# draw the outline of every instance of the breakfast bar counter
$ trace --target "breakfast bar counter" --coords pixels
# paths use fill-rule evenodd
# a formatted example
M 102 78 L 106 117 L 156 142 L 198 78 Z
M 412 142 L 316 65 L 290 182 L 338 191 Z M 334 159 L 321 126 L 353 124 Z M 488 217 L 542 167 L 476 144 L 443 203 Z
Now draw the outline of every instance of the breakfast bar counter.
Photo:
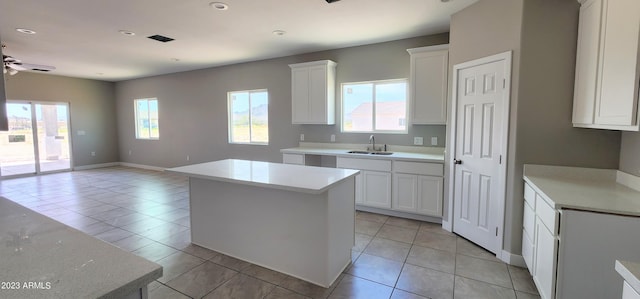
M 351 249 L 354 244 L 355 216 L 355 176 L 360 172 L 356 170 L 317 167 L 230 159 L 167 169 L 168 172 L 189 176 L 192 243 L 277 271 L 326 287 L 330 286 L 351 261 Z

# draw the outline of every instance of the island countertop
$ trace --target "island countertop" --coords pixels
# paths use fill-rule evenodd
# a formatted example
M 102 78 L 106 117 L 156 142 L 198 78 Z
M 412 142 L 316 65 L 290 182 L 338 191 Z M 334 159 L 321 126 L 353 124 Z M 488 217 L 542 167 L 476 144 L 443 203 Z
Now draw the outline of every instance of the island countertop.
M 33 211 L 7 199 L 0 197 L 0 270 L 0 281 L 2 285 L 0 292 L 0 298 L 122 298 L 146 286 L 155 279 L 162 277 L 162 266 L 152 262 L 97 239 Z
M 220 181 L 292 191 L 304 193 L 317 194 L 327 191 L 333 185 L 358 174 L 359 170 L 342 169 L 295 165 L 245 160 L 228 159 L 167 169 L 165 171 L 178 174 L 205 179 Z

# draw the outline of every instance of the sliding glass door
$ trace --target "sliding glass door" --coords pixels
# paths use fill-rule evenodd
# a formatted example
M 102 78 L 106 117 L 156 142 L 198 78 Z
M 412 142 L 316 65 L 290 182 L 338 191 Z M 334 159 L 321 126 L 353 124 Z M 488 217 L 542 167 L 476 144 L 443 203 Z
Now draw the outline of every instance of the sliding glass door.
M 41 173 L 67 170 L 71 169 L 71 156 L 69 136 L 69 114 L 68 103 L 41 103 L 19 102 L 7 102 L 7 113 L 9 120 L 9 132 L 0 132 L 0 175 L 4 177 L 10 176 Z

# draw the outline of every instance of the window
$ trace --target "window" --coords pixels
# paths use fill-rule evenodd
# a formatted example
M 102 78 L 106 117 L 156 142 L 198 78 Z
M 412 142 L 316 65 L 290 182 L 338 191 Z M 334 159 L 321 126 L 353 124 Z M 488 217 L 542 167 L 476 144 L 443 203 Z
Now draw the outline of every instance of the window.
M 268 120 L 268 90 L 253 90 L 251 91 L 236 91 L 228 93 L 229 132 L 229 143 L 252 144 L 268 144 L 269 139 Z
M 136 139 L 148 139 L 155 140 L 159 139 L 159 125 L 158 102 L 156 98 L 150 98 L 148 99 L 139 99 L 135 100 L 135 111 L 136 133 Z
M 376 81 L 353 83 L 342 83 L 342 132 L 376 132 L 399 133 L 407 133 L 407 121 L 406 117 L 407 103 L 407 81 L 404 79 L 400 80 L 394 80 Z

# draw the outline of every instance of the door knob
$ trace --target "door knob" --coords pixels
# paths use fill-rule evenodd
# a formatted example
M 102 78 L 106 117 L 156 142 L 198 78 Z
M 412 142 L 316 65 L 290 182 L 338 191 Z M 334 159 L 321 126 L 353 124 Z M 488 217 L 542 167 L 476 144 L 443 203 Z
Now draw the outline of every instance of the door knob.
M 462 160 L 460 160 L 454 159 L 453 162 L 455 164 L 459 164 L 457 165 L 462 164 Z

